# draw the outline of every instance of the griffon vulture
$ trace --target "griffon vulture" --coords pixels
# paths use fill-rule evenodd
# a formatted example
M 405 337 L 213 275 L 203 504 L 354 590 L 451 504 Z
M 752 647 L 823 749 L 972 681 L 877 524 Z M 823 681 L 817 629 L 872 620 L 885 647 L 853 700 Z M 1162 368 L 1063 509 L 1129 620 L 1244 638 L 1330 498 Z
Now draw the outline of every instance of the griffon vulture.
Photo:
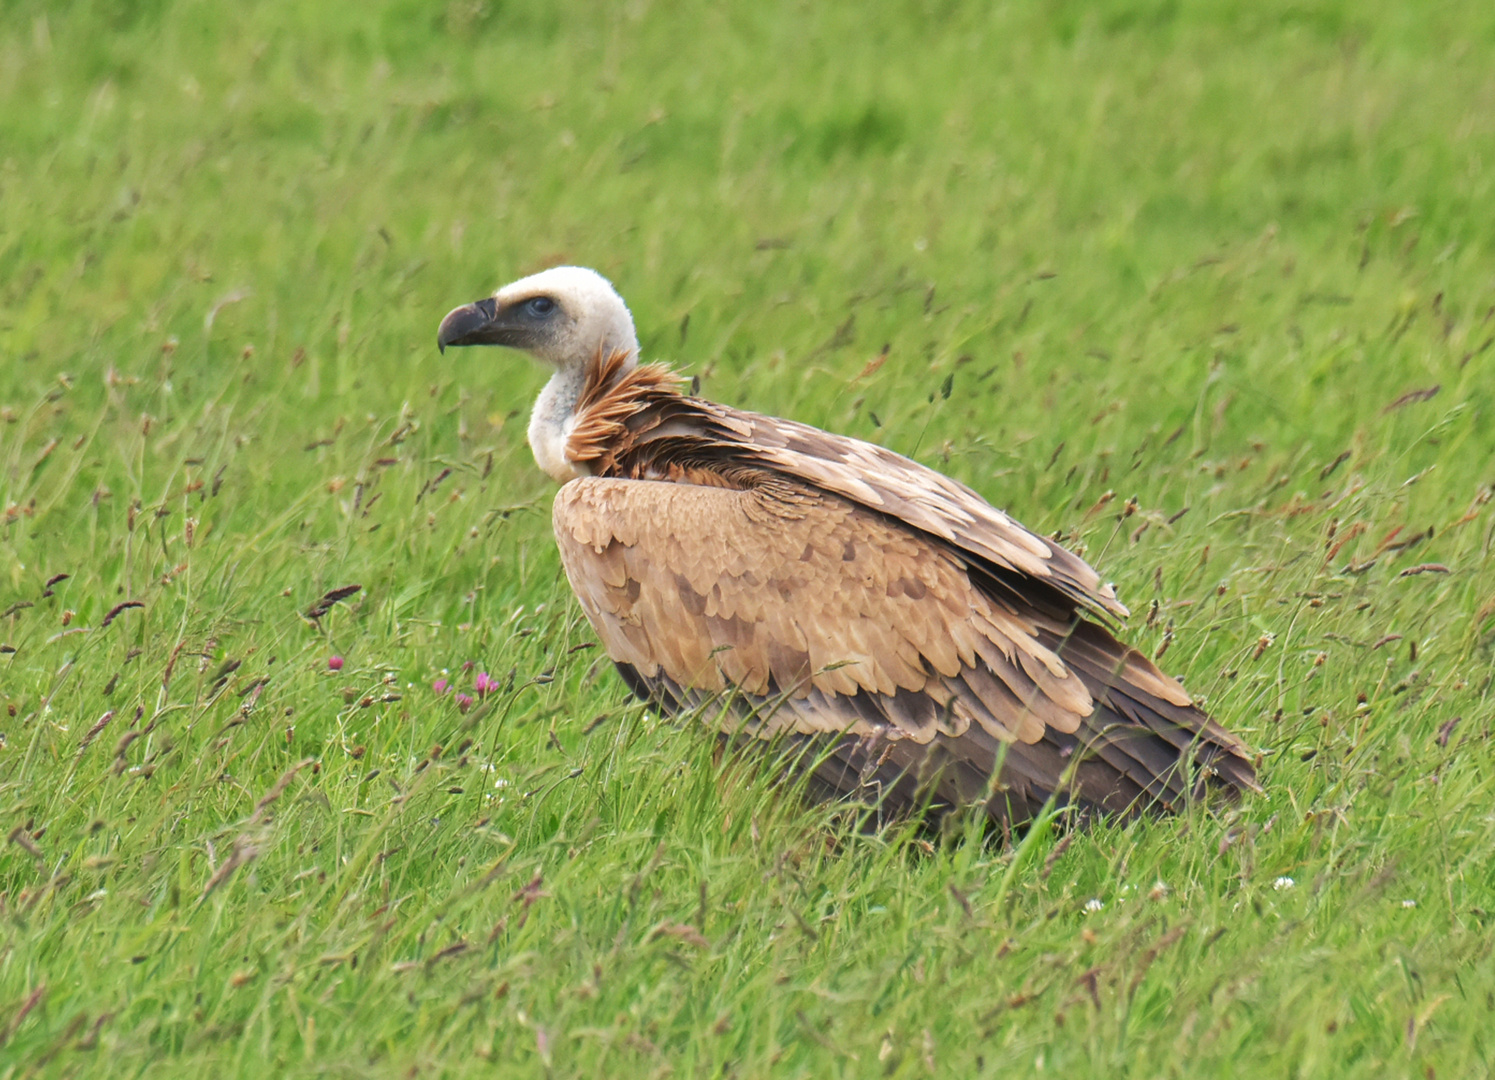
M 585 613 L 631 690 L 673 712 L 711 703 L 727 737 L 781 740 L 799 750 L 816 793 L 872 799 L 885 812 L 980 805 L 1004 828 L 1030 820 L 1050 798 L 1075 812 L 1129 815 L 1146 808 L 1170 809 L 1210 788 L 1259 790 L 1245 745 L 1194 705 L 1181 686 L 1107 628 L 1128 611 L 1081 558 L 1029 530 L 958 482 L 877 445 L 688 396 L 667 366 L 640 363 L 631 313 L 607 280 L 588 268 L 560 267 L 529 276 L 445 316 L 437 345 L 500 345 L 525 351 L 556 369 L 535 403 L 527 437 L 539 466 L 561 484 L 552 518 L 564 569 Z

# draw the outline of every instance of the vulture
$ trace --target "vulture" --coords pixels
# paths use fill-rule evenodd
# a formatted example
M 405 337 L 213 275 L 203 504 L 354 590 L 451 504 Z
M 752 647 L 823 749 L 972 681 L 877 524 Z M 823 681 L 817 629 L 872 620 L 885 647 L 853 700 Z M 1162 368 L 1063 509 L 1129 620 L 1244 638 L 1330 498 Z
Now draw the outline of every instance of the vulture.
M 1112 633 L 1127 610 L 1087 563 L 1053 541 L 1030 531 L 969 488 L 881 446 L 701 399 L 665 364 L 642 364 L 631 311 L 606 278 L 587 268 L 557 267 L 529 276 L 449 313 L 440 323 L 437 346 L 498 345 L 526 352 L 555 369 L 534 405 L 527 437 L 538 465 L 561 485 L 553 503 L 553 525 L 565 573 L 589 621 L 632 692 L 669 713 L 693 712 L 714 724 L 727 744 L 788 748 L 779 760 L 817 796 L 849 798 L 875 807 L 880 819 L 980 807 L 1004 832 L 1032 821 L 1048 804 L 1080 818 L 1174 809 L 1209 792 L 1260 791 L 1246 745 L 1196 706 L 1180 684 Z

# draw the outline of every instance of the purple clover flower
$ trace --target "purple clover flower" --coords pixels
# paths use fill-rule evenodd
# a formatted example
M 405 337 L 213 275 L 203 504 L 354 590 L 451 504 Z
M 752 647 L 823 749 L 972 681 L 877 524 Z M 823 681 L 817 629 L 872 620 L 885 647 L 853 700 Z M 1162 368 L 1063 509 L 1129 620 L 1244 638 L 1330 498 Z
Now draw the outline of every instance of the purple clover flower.
M 456 704 L 460 712 L 465 713 L 472 707 L 475 702 L 473 697 L 459 692 L 455 697 Z
M 488 693 L 496 692 L 499 688 L 499 682 L 486 672 L 480 671 L 474 678 L 474 689 L 478 697 L 485 697 Z
M 344 658 L 338 655 L 334 655 L 328 658 L 328 669 L 335 672 L 342 670 L 344 663 Z
M 440 677 L 435 680 L 432 685 L 433 691 L 438 695 L 442 695 L 448 692 L 451 687 L 449 682 L 445 677 Z

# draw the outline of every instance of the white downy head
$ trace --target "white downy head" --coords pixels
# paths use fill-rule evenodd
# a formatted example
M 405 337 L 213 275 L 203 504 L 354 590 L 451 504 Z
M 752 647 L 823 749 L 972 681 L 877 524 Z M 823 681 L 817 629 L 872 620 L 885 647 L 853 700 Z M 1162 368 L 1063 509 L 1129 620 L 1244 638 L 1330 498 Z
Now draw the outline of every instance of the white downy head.
M 523 350 L 557 369 L 535 403 L 527 436 L 539 466 L 562 483 L 578 474 L 563 452 L 589 365 L 599 357 L 621 350 L 628 354 L 627 367 L 637 362 L 638 343 L 632 317 L 622 298 L 605 278 L 588 268 L 565 266 L 542 271 L 502 287 L 492 297 L 454 309 L 440 324 L 437 346 L 498 345 Z

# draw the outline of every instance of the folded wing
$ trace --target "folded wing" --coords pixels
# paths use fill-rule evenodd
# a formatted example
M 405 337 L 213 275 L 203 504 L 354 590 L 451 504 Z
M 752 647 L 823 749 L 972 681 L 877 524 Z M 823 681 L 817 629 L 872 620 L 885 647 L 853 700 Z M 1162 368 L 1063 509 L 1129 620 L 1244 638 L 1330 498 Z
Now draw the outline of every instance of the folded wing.
M 1051 595 L 1025 602 L 1024 580 L 1109 610 L 1119 609 L 1082 561 L 1040 540 L 951 481 L 934 503 L 882 481 L 845 498 L 838 488 L 855 484 L 854 465 L 800 481 L 775 474 L 743 487 L 590 477 L 566 483 L 555 500 L 554 525 L 567 575 L 606 648 L 636 689 L 679 707 L 722 696 L 731 733 L 816 741 L 815 782 L 840 793 L 874 787 L 894 805 L 926 799 L 953 805 L 985 800 L 999 818 L 1026 818 L 1053 793 L 1085 805 L 1123 813 L 1147 801 L 1173 804 L 1214 774 L 1231 786 L 1255 786 L 1242 745 L 1192 705 L 1180 686 L 1096 624 L 1055 606 Z M 776 452 L 771 439 L 749 444 L 796 458 L 796 472 L 812 471 L 814 459 L 785 438 Z

